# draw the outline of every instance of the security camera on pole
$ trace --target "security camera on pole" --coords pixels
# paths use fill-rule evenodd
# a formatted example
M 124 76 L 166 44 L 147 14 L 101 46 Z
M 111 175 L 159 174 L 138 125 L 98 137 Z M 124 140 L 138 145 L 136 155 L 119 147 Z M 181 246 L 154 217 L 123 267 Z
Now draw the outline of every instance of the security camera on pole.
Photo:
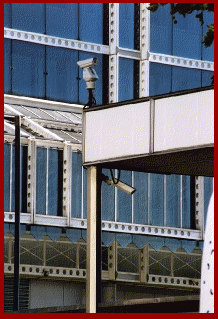
M 83 107 L 89 106 L 87 107 L 92 107 L 96 105 L 96 101 L 93 95 L 93 91 L 95 88 L 95 83 L 98 79 L 98 76 L 96 72 L 93 68 L 97 63 L 98 61 L 96 57 L 88 59 L 81 61 L 79 61 L 76 63 L 80 66 L 79 67 L 83 69 L 83 79 L 85 80 L 88 92 L 89 92 L 89 100 L 87 104 Z

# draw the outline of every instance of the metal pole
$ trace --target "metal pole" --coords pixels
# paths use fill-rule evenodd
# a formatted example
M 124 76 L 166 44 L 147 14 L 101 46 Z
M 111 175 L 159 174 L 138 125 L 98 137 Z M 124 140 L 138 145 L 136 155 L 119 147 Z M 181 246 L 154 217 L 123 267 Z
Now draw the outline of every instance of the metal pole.
M 19 280 L 20 282 L 19 276 L 20 254 L 20 239 L 19 235 L 20 231 L 20 135 L 21 117 L 19 116 L 15 116 L 15 233 L 14 254 L 14 302 L 13 307 L 14 311 L 18 311 L 19 309 Z
M 99 313 L 99 309 L 98 304 L 102 303 L 101 302 L 102 290 L 102 280 L 101 276 L 102 272 L 102 226 L 101 205 L 101 186 L 102 182 L 101 173 L 102 169 L 97 167 L 97 184 L 96 182 L 97 191 L 96 198 L 97 196 L 96 203 L 96 312 Z
M 101 169 L 99 169 L 95 166 L 91 166 L 87 168 L 87 266 L 86 289 L 86 313 L 96 313 L 98 308 L 98 303 L 101 302 L 101 199 Z

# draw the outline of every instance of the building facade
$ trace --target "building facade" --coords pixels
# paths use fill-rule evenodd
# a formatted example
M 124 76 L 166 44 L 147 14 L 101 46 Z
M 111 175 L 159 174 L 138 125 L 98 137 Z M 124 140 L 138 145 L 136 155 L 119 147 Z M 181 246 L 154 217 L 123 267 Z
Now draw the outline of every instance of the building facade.
M 53 306 L 85 305 L 87 203 L 86 168 L 82 166 L 82 110 L 88 99 L 85 83 L 82 78 L 82 70 L 78 68 L 77 62 L 90 57 L 98 57 L 98 63 L 95 68 L 99 77 L 96 83 L 95 95 L 96 105 L 112 103 L 202 87 L 210 86 L 214 65 L 213 46 L 205 48 L 201 42 L 208 24 L 213 23 L 213 14 L 204 12 L 204 22 L 203 26 L 193 15 L 177 17 L 178 23 L 174 24 L 169 12 L 169 6 L 161 7 L 156 13 L 150 13 L 147 3 L 5 3 L 4 8 L 4 86 L 5 98 L 4 113 L 8 116 L 5 121 L 4 168 L 5 271 L 5 312 L 12 309 L 11 301 L 13 280 L 14 206 L 14 126 L 8 117 L 16 115 L 22 115 L 21 139 L 22 143 L 21 168 L 21 246 L 20 261 L 21 286 L 20 309 Z M 131 196 L 102 182 L 102 258 L 103 302 L 109 302 L 148 297 L 194 295 L 199 294 L 201 269 L 201 260 L 207 209 L 213 186 L 213 179 L 209 177 L 154 174 L 122 170 L 121 179 L 138 190 Z M 103 173 L 110 176 L 110 171 L 104 168 Z M 109 123 L 108 129 L 113 129 L 113 123 Z M 156 229 L 163 229 L 162 235 Z

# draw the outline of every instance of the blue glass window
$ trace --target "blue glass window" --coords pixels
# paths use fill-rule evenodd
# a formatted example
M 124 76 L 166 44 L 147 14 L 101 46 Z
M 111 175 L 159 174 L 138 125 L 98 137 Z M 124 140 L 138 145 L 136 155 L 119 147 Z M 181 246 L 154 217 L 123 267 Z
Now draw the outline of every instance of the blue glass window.
M 86 220 L 87 216 L 87 170 L 83 168 L 83 218 L 85 218 Z
M 63 188 L 62 190 L 63 181 L 62 177 L 63 171 L 63 150 L 41 148 L 37 147 L 36 168 L 36 213 L 44 215 L 47 214 L 53 216 L 62 216 L 62 198 Z
M 173 67 L 172 70 L 172 90 L 173 92 L 183 90 L 201 87 L 201 71 L 199 70 L 184 68 L 177 67 Z
M 6 93 L 10 93 L 11 91 L 11 40 L 7 39 L 4 39 L 4 92 Z
M 11 145 L 9 144 L 4 144 L 4 210 L 5 212 L 9 212 L 10 210 L 10 163 Z
M 74 39 L 78 39 L 78 4 L 76 3 L 46 3 L 46 34 L 64 38 Z
M 204 227 L 206 227 L 206 225 L 207 213 L 210 200 L 213 190 L 213 178 L 211 177 L 204 177 Z
M 171 92 L 171 71 L 172 67 L 168 65 L 165 65 L 157 63 L 150 63 L 150 75 L 149 94 L 151 96 L 167 93 Z
M 45 4 L 43 3 L 12 3 L 12 28 L 21 30 L 35 32 L 44 34 L 45 30 L 44 20 L 45 22 L 44 13 Z
M 159 174 L 150 174 L 150 194 L 149 215 L 149 224 L 152 225 L 162 226 L 164 223 L 164 176 Z
M 13 65 L 12 86 L 12 90 L 14 94 L 41 98 L 45 98 L 45 77 L 44 73 L 45 69 L 45 56 L 44 52 L 45 48 L 43 46 L 31 43 L 24 42 L 18 41 L 12 41 L 12 60 Z
M 129 59 L 123 58 L 119 58 L 119 86 L 118 91 L 119 101 L 121 101 L 133 99 L 134 89 L 134 80 L 133 76 L 134 72 L 134 61 Z
M 4 27 L 12 28 L 11 27 L 11 3 L 4 3 Z
M 132 203 L 131 196 L 122 191 L 118 189 L 117 196 L 117 221 L 120 222 L 131 223 L 132 221 Z M 120 178 L 123 182 L 129 185 L 132 185 L 132 173 L 129 171 L 121 171 Z
M 168 5 L 164 6 L 160 6 L 158 10 L 155 12 L 151 12 L 150 15 L 150 51 L 153 52 L 165 54 L 172 54 L 172 19 L 170 13 L 170 7 L 171 6 Z
M 119 46 L 124 48 L 133 49 L 134 49 L 134 3 L 120 3 L 119 6 Z
M 72 181 L 71 206 L 71 214 L 72 218 L 81 218 L 81 203 L 82 183 L 82 154 L 73 152 L 72 155 Z
M 134 220 L 133 222 L 137 224 L 148 224 L 148 173 L 134 172 L 134 188 L 136 188 L 136 191 L 133 196 L 134 196 Z
M 73 50 L 67 50 L 62 48 L 50 47 L 46 47 L 46 66 L 47 70 L 46 81 L 46 95 L 48 99 L 69 102 L 78 102 L 77 95 L 78 97 L 78 83 L 77 78 L 78 74 L 77 59 L 77 52 Z
M 97 57 L 98 61 L 97 65 L 95 66 L 95 70 L 98 76 L 98 80 L 96 82 L 95 89 L 93 93 L 96 100 L 96 104 L 98 105 L 102 104 L 102 100 L 103 82 L 103 73 L 102 62 L 103 58 L 102 55 L 94 54 L 93 53 L 79 52 L 79 59 L 77 60 L 84 60 L 90 58 Z M 86 88 L 86 83 L 83 79 L 83 72 L 81 68 L 79 68 L 79 79 L 80 77 L 79 86 L 79 103 L 82 104 L 86 104 L 88 101 L 88 91 Z
M 4 144 L 4 211 L 10 211 L 15 212 L 15 149 L 14 145 L 8 144 Z M 21 184 L 20 193 L 21 200 L 20 203 L 20 208 L 21 212 L 27 212 L 27 146 L 21 146 L 21 156 L 20 179 L 20 186 Z
M 181 227 L 184 228 L 190 228 L 191 222 L 191 216 L 190 197 L 190 177 L 188 176 L 183 176 L 182 179 L 182 223 Z
M 204 71 L 202 71 L 202 87 L 207 86 L 213 85 L 212 84 L 212 77 L 214 74 L 214 72 Z
M 210 61 L 214 61 L 214 42 L 210 47 L 206 48 L 202 43 L 202 60 Z M 212 24 L 214 24 L 214 13 L 205 11 L 203 14 L 204 21 L 203 30 L 203 36 L 206 35 L 207 31 L 208 30 L 207 25 Z
M 178 175 L 166 175 L 166 226 L 171 227 L 180 227 L 180 176 Z
M 104 181 L 102 184 L 102 220 L 113 221 L 115 221 L 115 189 L 113 186 L 109 185 L 107 185 Z M 109 169 L 102 169 L 102 173 L 107 176 L 111 179 L 111 174 Z
M 36 163 L 36 213 L 38 214 L 45 215 L 46 213 L 46 185 L 47 165 L 47 149 L 43 148 L 37 148 Z
M 79 40 L 89 42 L 101 44 L 103 44 L 103 3 L 79 3 Z
M 186 15 L 186 18 L 181 15 L 177 14 L 176 15 L 177 24 L 173 24 L 173 55 L 195 59 L 201 59 L 201 51 L 202 33 L 202 29 L 201 24 L 196 17 L 196 12 Z

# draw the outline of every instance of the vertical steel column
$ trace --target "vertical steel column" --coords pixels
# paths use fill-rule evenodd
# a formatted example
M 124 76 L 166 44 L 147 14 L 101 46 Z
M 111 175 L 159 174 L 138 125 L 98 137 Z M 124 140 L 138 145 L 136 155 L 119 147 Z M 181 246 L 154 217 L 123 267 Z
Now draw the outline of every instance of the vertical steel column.
M 86 292 L 86 313 L 97 313 L 97 305 L 101 300 L 101 170 L 95 166 L 91 166 L 87 168 L 87 269 Z
M 15 116 L 15 236 L 14 257 L 14 302 L 13 307 L 14 311 L 18 311 L 19 309 L 19 280 L 20 280 L 19 276 L 20 254 L 20 220 L 20 135 L 21 117 L 19 116 Z

